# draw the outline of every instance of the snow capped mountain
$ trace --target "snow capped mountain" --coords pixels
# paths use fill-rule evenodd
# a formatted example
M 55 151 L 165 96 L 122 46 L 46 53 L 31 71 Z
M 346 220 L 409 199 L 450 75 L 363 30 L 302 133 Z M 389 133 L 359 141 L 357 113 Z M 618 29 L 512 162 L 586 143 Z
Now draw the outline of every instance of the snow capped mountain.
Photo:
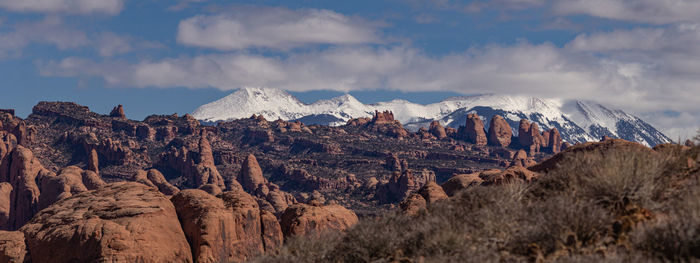
M 520 119 L 524 118 L 537 123 L 543 129 L 557 128 L 565 141 L 572 142 L 596 141 L 605 135 L 639 142 L 646 145 L 654 145 L 671 141 L 669 138 L 644 121 L 620 110 L 614 110 L 593 102 L 571 100 L 545 99 L 523 96 L 491 95 L 482 95 L 450 98 L 440 102 L 426 105 L 418 104 L 399 99 L 375 104 L 364 104 L 352 96 L 347 94 L 327 100 L 320 100 L 311 104 L 305 104 L 286 92 L 278 89 L 260 88 L 243 88 L 221 99 L 202 106 L 192 113 L 195 118 L 205 121 L 219 121 L 246 118 L 254 114 L 262 115 L 269 120 L 300 120 L 306 124 L 344 125 L 350 118 L 371 117 L 375 110 L 381 111 L 388 110 L 392 111 L 395 117 L 410 130 L 416 130 L 421 127 L 426 127 L 435 120 L 446 126 L 456 128 L 464 124 L 468 113 L 477 113 L 484 121 L 487 128 L 491 118 L 496 114 L 503 116 L 510 124 L 516 134 Z

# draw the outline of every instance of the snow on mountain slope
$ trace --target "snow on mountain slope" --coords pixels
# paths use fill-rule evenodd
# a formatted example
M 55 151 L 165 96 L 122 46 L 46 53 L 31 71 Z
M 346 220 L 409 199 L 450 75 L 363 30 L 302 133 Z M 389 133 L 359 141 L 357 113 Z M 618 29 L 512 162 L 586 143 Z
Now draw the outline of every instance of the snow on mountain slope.
M 364 104 L 348 94 L 327 100 L 320 100 L 312 104 L 304 104 L 291 95 L 281 90 L 265 88 L 243 88 L 221 99 L 200 107 L 192 113 L 195 118 L 205 121 L 217 121 L 246 118 L 254 114 L 260 114 L 270 120 L 301 120 L 307 123 L 334 125 L 341 125 L 351 118 L 371 117 L 375 111 L 391 110 L 397 120 L 401 121 L 410 130 L 428 126 L 431 121 L 437 120 L 446 126 L 457 128 L 465 122 L 467 114 L 476 113 L 484 119 L 486 127 L 493 114 L 497 114 L 506 118 L 517 135 L 518 120 L 525 118 L 535 122 L 544 129 L 558 128 L 564 140 L 572 143 L 597 140 L 604 135 L 635 141 L 648 145 L 654 145 L 671 141 L 670 139 L 647 123 L 636 117 L 619 110 L 612 110 L 597 103 L 571 100 L 545 99 L 523 96 L 491 95 L 482 95 L 450 98 L 440 102 L 426 105 L 418 104 L 399 99 L 375 104 Z

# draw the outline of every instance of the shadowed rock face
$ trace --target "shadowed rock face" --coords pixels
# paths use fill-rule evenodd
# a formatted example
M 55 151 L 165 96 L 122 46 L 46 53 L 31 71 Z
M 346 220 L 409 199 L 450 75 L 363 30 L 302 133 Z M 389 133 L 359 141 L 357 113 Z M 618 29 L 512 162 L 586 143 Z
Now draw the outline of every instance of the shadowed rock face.
M 326 231 L 342 231 L 357 223 L 358 219 L 354 212 L 338 205 L 334 205 L 316 206 L 304 204 L 295 204 L 286 209 L 281 216 L 281 226 L 285 237 L 296 236 L 305 236 L 310 235 L 317 236 Z
M 60 201 L 43 210 L 19 230 L 25 234 L 27 246 L 33 261 L 39 262 L 193 262 L 188 243 L 177 219 L 177 215 L 171 202 L 163 195 L 156 190 L 138 183 L 115 183 L 100 188 L 95 191 L 78 194 Z

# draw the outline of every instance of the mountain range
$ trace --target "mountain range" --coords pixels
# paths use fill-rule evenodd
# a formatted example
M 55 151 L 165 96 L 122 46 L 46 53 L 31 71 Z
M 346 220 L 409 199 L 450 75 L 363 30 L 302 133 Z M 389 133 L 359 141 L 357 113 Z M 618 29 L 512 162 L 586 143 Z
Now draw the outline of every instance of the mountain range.
M 192 114 L 197 119 L 207 122 L 214 122 L 245 118 L 255 114 L 264 116 L 267 120 L 299 120 L 306 124 L 319 124 L 337 126 L 345 124 L 351 118 L 370 117 L 377 111 L 391 110 L 394 115 L 407 129 L 415 131 L 422 127 L 427 127 L 433 121 L 438 121 L 444 126 L 456 128 L 464 124 L 468 113 L 477 113 L 483 120 L 487 128 L 490 120 L 496 114 L 504 117 L 514 129 L 516 135 L 519 121 L 524 118 L 536 123 L 543 129 L 557 128 L 560 132 L 563 140 L 572 143 L 600 140 L 603 136 L 618 138 L 641 143 L 648 146 L 671 142 L 670 138 L 642 119 L 618 109 L 613 109 L 591 101 L 555 99 L 512 95 L 479 95 L 449 98 L 439 102 L 425 105 L 398 99 L 390 101 L 371 104 L 364 104 L 349 94 L 308 104 L 302 102 L 283 90 L 268 88 L 242 88 L 225 97 L 197 108 Z

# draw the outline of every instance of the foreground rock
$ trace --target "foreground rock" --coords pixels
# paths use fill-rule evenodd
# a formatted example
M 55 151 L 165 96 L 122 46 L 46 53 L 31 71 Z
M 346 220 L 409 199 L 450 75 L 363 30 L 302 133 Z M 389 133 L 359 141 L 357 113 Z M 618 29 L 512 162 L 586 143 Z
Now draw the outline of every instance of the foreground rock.
M 25 240 L 23 233 L 18 231 L 0 231 L 0 262 L 5 263 L 21 263 L 27 261 L 29 261 L 27 255 Z
M 90 192 L 81 193 L 62 200 L 41 211 L 28 223 L 19 230 L 25 234 L 27 247 L 34 262 L 192 262 L 191 251 L 184 234 L 177 219 L 177 215 L 171 202 L 157 190 L 138 183 L 128 182 L 111 184 Z
M 224 194 L 226 202 L 201 190 L 187 189 L 177 194 L 171 199 L 175 207 L 184 232 L 191 247 L 195 262 L 220 262 L 243 261 L 262 253 L 276 249 L 281 245 L 283 238 L 279 223 L 273 215 L 260 211 L 254 199 L 249 195 L 241 191 L 234 193 L 228 192 Z
M 52 173 L 45 169 L 35 157 L 30 150 L 21 146 L 16 146 L 2 162 L 0 173 L 0 181 L 8 182 L 11 186 L 9 217 L 4 225 L 0 225 L 0 229 L 11 230 L 15 230 L 31 219 L 40 209 L 39 200 L 40 190 L 37 181 L 41 181 L 42 177 L 53 176 Z M 6 196 L 0 196 L 0 203 L 6 203 Z M 9 188 L 6 185 L 4 192 Z
M 304 204 L 295 204 L 286 209 L 281 216 L 281 226 L 285 237 L 296 236 L 317 236 L 327 231 L 342 231 L 352 226 L 358 222 L 358 218 L 354 212 L 339 205 L 334 205 L 316 206 Z

